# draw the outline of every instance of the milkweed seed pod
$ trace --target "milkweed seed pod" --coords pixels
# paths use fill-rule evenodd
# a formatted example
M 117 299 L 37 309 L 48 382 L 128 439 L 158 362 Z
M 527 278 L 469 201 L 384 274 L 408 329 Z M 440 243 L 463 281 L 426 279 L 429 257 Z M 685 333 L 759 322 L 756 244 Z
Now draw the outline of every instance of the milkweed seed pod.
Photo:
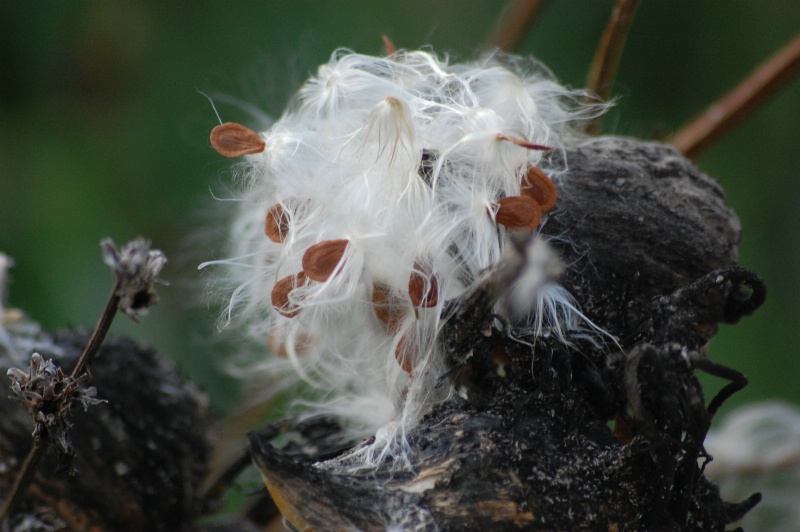
M 557 188 L 564 165 L 555 167 L 542 156 L 550 150 L 561 151 L 578 138 L 571 125 L 599 114 L 604 106 L 583 104 L 585 94 L 559 86 L 537 62 L 494 54 L 472 63 L 456 64 L 427 52 L 394 50 L 390 57 L 372 57 L 339 50 L 300 89 L 284 115 L 267 130 L 259 133 L 230 122 L 216 127 L 210 143 L 223 157 L 243 156 L 247 182 L 229 235 L 232 258 L 216 262 L 230 291 L 225 320 L 242 328 L 263 350 L 264 366 L 285 389 L 301 379 L 311 391 L 302 404 L 308 413 L 335 414 L 355 438 L 378 433 L 373 448 L 363 456 L 365 465 L 402 448 L 402 435 L 432 403 L 454 392 L 439 379 L 445 371 L 438 341 L 446 302 L 471 291 L 483 272 L 500 261 L 512 235 L 530 234 L 533 239 L 557 203 Z M 501 297 L 493 311 L 527 334 L 562 333 L 561 323 L 591 329 L 566 291 L 557 287 L 550 274 L 553 261 L 532 258 L 529 268 L 547 263 L 548 272 L 527 272 L 522 295 L 518 289 L 512 305 Z M 530 249 L 548 256 L 551 251 L 543 241 Z M 268 344 L 280 346 L 281 357 L 265 351 Z

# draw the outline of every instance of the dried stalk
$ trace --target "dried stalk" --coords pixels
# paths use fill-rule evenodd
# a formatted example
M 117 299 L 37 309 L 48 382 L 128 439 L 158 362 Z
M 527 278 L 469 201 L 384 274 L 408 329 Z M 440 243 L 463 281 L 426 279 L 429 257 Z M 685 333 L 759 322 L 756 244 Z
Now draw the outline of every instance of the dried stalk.
M 511 0 L 503 11 L 486 39 L 486 47 L 495 48 L 508 52 L 514 51 L 535 20 L 547 0 Z
M 592 62 L 587 79 L 587 89 L 595 96 L 601 100 L 607 100 L 610 94 L 611 86 L 617 70 L 627 36 L 637 9 L 641 0 L 618 0 L 604 31 Z M 600 130 L 602 118 L 598 116 L 586 125 L 586 133 L 595 134 Z
M 114 286 L 91 337 L 70 376 L 67 377 L 59 373 L 58 379 L 63 383 L 64 389 L 71 388 L 75 390 L 75 395 L 65 393 L 54 401 L 62 401 L 64 405 L 58 405 L 59 416 L 64 416 L 69 410 L 69 403 L 79 396 L 83 378 L 87 372 L 106 336 L 118 310 L 122 310 L 135 321 L 137 316 L 146 311 L 148 306 L 156 302 L 157 298 L 152 288 L 152 284 L 166 260 L 159 250 L 150 250 L 150 242 L 143 239 L 135 239 L 118 251 L 110 240 L 104 240 L 101 244 L 104 254 L 104 261 L 113 268 L 115 279 Z M 51 436 L 49 427 L 34 418 L 35 430 L 34 442 L 10 493 L 0 511 L 0 522 L 10 515 L 26 493 L 35 476 L 49 446 Z M 28 377 L 34 378 L 33 362 Z M 83 404 L 93 404 L 93 399 Z M 87 397 L 94 394 L 93 390 Z
M 705 111 L 679 130 L 669 141 L 676 148 L 693 160 L 753 112 L 762 103 L 800 71 L 800 33 L 787 44 L 754 71 L 736 87 L 721 99 L 710 106 Z

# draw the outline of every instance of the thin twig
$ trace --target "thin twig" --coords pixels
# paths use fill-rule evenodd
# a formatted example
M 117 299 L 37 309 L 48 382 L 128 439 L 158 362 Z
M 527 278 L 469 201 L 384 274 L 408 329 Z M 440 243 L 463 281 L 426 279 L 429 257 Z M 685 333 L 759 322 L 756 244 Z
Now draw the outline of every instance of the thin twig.
M 45 432 L 36 437 L 23 465 L 20 474 L 17 478 L 0 512 L 0 523 L 3 523 L 6 518 L 11 515 L 14 509 L 24 496 L 33 480 L 44 457 L 47 449 L 47 433 Z
M 595 53 L 587 78 L 587 89 L 595 96 L 602 100 L 607 100 L 610 94 L 612 83 L 616 73 L 628 33 L 637 9 L 641 0 L 618 0 L 604 31 Z M 598 133 L 603 119 L 599 116 L 586 124 L 586 133 Z
M 497 22 L 489 34 L 486 40 L 487 47 L 494 48 L 509 52 L 514 51 L 535 20 L 547 0 L 510 0 L 502 12 Z
M 733 128 L 800 71 L 800 33 L 754 71 L 736 87 L 681 129 L 668 141 L 689 158 L 695 158 Z
M 80 377 L 84 372 L 88 370 L 105 338 L 116 315 L 119 306 L 120 298 L 118 291 L 120 284 L 118 279 L 114 285 L 105 307 L 91 336 L 72 372 L 71 377 L 76 378 Z

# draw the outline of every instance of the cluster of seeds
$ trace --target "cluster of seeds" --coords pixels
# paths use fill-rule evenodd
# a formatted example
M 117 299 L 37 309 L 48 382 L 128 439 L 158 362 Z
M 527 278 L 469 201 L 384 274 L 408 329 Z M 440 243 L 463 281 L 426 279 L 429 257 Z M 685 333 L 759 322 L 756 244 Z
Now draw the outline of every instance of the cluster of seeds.
M 580 96 L 554 83 L 538 65 L 513 58 L 493 56 L 472 64 L 451 65 L 426 52 L 393 52 L 389 57 L 373 57 L 339 51 L 300 90 L 287 113 L 261 134 L 235 123 L 222 123 L 211 132 L 211 144 L 223 157 L 244 157 L 248 185 L 231 233 L 235 258 L 222 262 L 235 265 L 231 308 L 238 307 L 251 335 L 262 344 L 268 338 L 273 354 L 283 355 L 298 376 L 320 391 L 315 411 L 333 412 L 372 431 L 396 418 L 407 419 L 409 404 L 416 413 L 432 393 L 424 388 L 438 368 L 436 337 L 443 303 L 465 292 L 484 270 L 499 260 L 509 232 L 534 232 L 557 202 L 556 188 L 548 174 L 562 169 L 542 168 L 544 151 L 561 148 L 569 137 L 569 123 L 597 110 L 576 104 Z M 533 298 L 526 312 L 529 327 L 541 326 L 546 309 L 573 308 L 562 292 L 554 291 L 554 300 L 542 305 L 542 298 Z M 271 369 L 283 364 L 277 358 Z

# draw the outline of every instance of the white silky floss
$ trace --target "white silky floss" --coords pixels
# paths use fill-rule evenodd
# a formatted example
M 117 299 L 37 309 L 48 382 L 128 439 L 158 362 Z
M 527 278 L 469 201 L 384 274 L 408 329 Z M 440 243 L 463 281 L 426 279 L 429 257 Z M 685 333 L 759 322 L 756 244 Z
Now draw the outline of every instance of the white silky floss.
M 546 167 L 543 146 L 557 150 L 581 139 L 572 125 L 602 113 L 605 106 L 584 104 L 586 94 L 559 86 L 545 68 L 533 61 L 494 53 L 472 63 L 453 64 L 426 51 L 397 52 L 388 57 L 373 57 L 340 50 L 301 88 L 283 116 L 254 140 L 262 147 L 246 152 L 244 188 L 229 235 L 232 258 L 208 263 L 224 268 L 219 284 L 230 287 L 227 318 L 263 350 L 264 362 L 258 366 L 275 376 L 273 394 L 304 382 L 312 395 L 295 403 L 302 413 L 336 415 L 354 439 L 379 434 L 364 458 L 366 466 L 402 449 L 403 435 L 433 403 L 453 392 L 445 385 L 435 386 L 445 369 L 436 343 L 443 303 L 467 291 L 483 270 L 499 261 L 515 220 L 509 221 L 500 200 L 521 196 L 521 183 L 531 167 L 538 167 L 557 181 L 564 168 Z M 517 325 L 535 334 L 580 326 L 580 314 L 567 291 L 547 280 L 547 272 L 525 272 L 522 283 L 531 297 L 513 299 L 514 314 L 526 317 Z M 544 242 L 531 246 L 532 253 L 545 253 L 544 261 L 529 256 L 530 267 L 553 269 L 552 252 Z M 496 311 L 503 315 L 508 305 L 499 302 Z M 530 230 L 540 222 L 532 218 Z

